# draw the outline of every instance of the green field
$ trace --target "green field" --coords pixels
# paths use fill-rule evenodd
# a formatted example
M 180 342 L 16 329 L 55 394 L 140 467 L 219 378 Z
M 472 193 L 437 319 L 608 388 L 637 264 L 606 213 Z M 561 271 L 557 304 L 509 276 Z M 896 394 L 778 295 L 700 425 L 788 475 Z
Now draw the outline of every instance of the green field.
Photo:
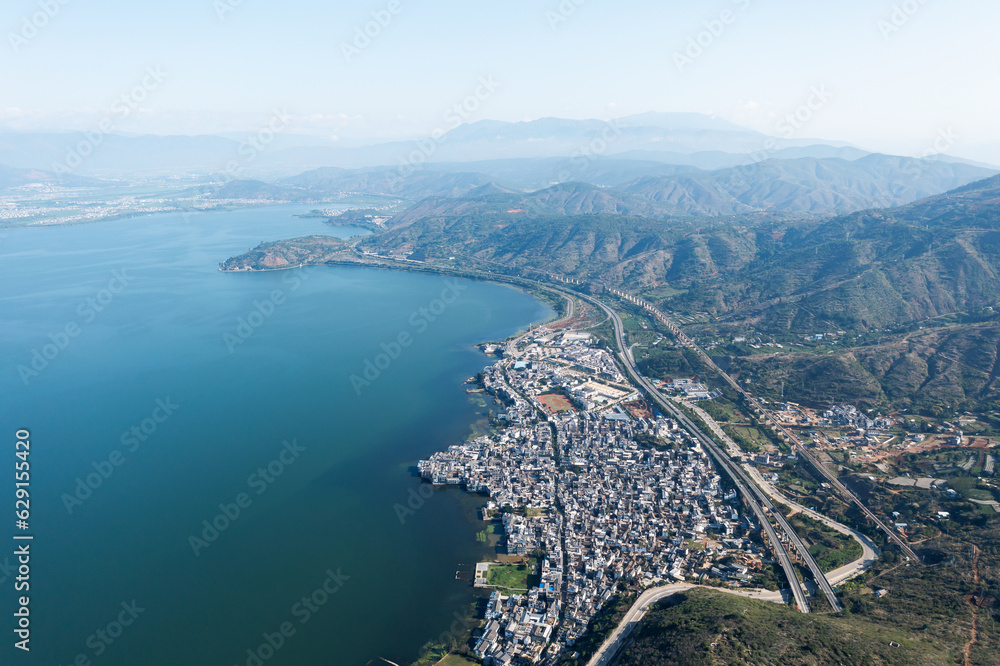
M 863 553 L 862 546 L 851 537 L 843 534 L 806 515 L 799 513 L 787 519 L 800 538 L 806 542 L 810 553 L 815 559 L 824 573 L 834 570 L 858 559 Z
M 538 584 L 537 576 L 534 575 L 534 560 L 530 560 L 527 564 L 507 565 L 491 565 L 487 575 L 487 583 L 491 586 L 517 590 L 525 590 Z
M 721 423 L 724 432 L 732 438 L 742 450 L 752 453 L 760 451 L 762 447 L 776 443 L 766 433 L 756 426 L 735 425 L 728 423 Z M 780 444 L 778 448 L 784 450 Z

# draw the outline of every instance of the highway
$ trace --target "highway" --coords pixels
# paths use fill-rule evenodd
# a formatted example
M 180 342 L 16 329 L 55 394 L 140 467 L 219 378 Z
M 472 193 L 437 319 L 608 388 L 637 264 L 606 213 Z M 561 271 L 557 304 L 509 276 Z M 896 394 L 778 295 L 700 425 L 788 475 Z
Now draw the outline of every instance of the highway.
M 731 478 L 739 493 L 756 516 L 784 571 L 799 610 L 805 614 L 811 611 L 793 565 L 763 507 L 768 506 L 791 542 L 801 544 L 794 532 L 770 502 L 743 473 L 741 469 L 730 461 L 706 434 L 678 408 L 662 397 L 652 383 L 639 373 L 625 343 L 623 323 L 618 314 L 611 308 L 597 299 L 586 299 L 601 308 L 613 321 L 619 349 L 623 350 L 618 355 L 630 377 L 640 387 L 667 413 L 672 415 L 713 457 Z M 830 587 L 830 592 L 835 610 L 843 610 Z M 824 577 L 820 574 L 821 583 L 827 583 Z M 809 551 L 802 546 L 807 555 Z
M 714 362 L 712 358 L 692 340 L 673 322 L 650 304 L 615 289 L 608 289 L 614 294 L 648 311 L 672 331 L 680 343 L 696 352 L 702 360 L 714 370 L 733 388 L 740 393 L 774 430 L 789 440 L 796 451 L 826 477 L 834 488 L 851 503 L 855 504 L 863 513 L 913 560 L 919 562 L 919 558 L 906 541 L 891 529 L 870 510 L 847 488 L 839 480 L 837 476 L 818 461 L 805 447 L 799 438 L 786 428 L 753 396 L 746 391 Z
M 845 486 L 839 480 L 836 475 L 829 470 L 810 454 L 796 437 L 791 436 L 791 440 L 795 443 L 798 453 L 807 459 L 821 473 L 827 478 L 831 485 L 858 507 L 878 528 L 888 535 L 891 541 L 897 544 L 908 558 L 919 563 L 920 559 L 907 542 L 900 537 L 897 533 L 886 525 Z
M 862 556 L 856 560 L 837 569 L 826 573 L 825 577 L 831 585 L 837 585 L 867 570 L 881 555 L 879 548 L 865 535 L 842 524 L 814 510 L 801 505 L 786 497 L 777 489 L 770 484 L 751 465 L 744 465 L 744 468 L 762 490 L 774 500 L 781 502 L 843 534 L 850 536 L 862 546 Z
M 649 304 L 614 290 L 615 294 L 624 297 L 650 312 L 673 332 L 681 344 L 694 350 L 704 362 L 712 368 L 732 387 L 739 392 L 758 413 L 768 422 L 775 431 L 783 435 L 792 445 L 794 450 L 813 465 L 843 497 L 855 505 L 909 557 L 916 562 L 921 561 L 907 542 L 891 529 L 866 506 L 845 486 L 840 482 L 838 477 L 815 458 L 796 435 L 780 424 L 770 411 L 765 408 L 757 399 L 746 391 L 715 363 L 713 359 L 661 312 Z

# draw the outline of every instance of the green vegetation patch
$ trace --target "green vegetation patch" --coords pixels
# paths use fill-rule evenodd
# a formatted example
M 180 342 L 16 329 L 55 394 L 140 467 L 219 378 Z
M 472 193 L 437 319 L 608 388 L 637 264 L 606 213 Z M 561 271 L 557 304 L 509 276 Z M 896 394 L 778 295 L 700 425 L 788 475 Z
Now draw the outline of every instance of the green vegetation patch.
M 530 587 L 537 586 L 539 582 L 537 577 L 534 573 L 534 561 L 530 561 L 526 564 L 506 565 L 491 565 L 487 575 L 487 582 L 489 586 L 505 588 L 515 590 L 526 590 Z
M 921 640 L 902 631 L 881 627 L 859 618 L 817 614 L 802 614 L 787 606 L 703 590 L 694 590 L 682 595 L 676 595 L 653 609 L 646 617 L 633 644 L 627 648 L 620 662 L 622 666 L 645 666 L 649 664 L 681 664 L 690 665 L 753 664 L 763 666 L 785 666 L 789 664 L 872 664 L 954 664 L 954 654 L 941 644 Z
M 752 453 L 760 451 L 762 447 L 771 443 L 771 440 L 756 427 L 736 426 L 727 424 L 722 426 L 724 431 L 728 435 L 734 440 L 741 449 Z
M 854 561 L 861 557 L 863 553 L 863 548 L 854 538 L 832 529 L 820 522 L 802 513 L 798 513 L 787 519 L 798 535 L 808 546 L 809 551 L 825 574 Z
M 478 666 L 478 662 L 471 661 L 459 655 L 448 655 L 439 661 L 435 666 Z

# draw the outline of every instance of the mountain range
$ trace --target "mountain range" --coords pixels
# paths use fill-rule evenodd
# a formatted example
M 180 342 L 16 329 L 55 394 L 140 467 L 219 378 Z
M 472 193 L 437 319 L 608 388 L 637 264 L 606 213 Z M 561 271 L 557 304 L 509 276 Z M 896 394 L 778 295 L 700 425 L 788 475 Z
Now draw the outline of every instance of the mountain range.
M 752 213 L 723 218 L 647 215 L 646 200 L 585 185 L 560 186 L 529 195 L 496 194 L 455 199 L 429 198 L 387 221 L 388 231 L 364 242 L 377 250 L 397 254 L 411 252 L 420 260 L 456 256 L 515 269 L 554 272 L 590 281 L 595 279 L 640 292 L 667 283 L 681 294 L 659 303 L 669 310 L 710 312 L 724 322 L 752 322 L 759 330 L 863 330 L 896 326 L 961 310 L 988 307 L 1000 300 L 1000 175 L 893 209 L 871 209 L 830 218 Z
M 832 216 L 865 209 L 899 206 L 997 174 L 992 168 L 943 157 L 921 159 L 874 154 L 843 143 L 777 139 L 708 115 L 648 113 L 610 121 L 546 118 L 528 122 L 481 121 L 458 126 L 429 139 L 358 146 L 306 145 L 300 136 L 276 134 L 267 144 L 224 136 L 149 136 L 0 133 L 0 190 L 21 187 L 32 183 L 100 186 L 99 178 L 156 179 L 176 185 L 178 176 L 210 184 L 190 190 L 190 196 L 257 201 L 324 202 L 355 195 L 384 199 L 388 205 L 418 205 L 423 214 L 459 214 L 472 210 L 527 208 L 544 212 L 566 214 L 625 214 L 645 216 L 726 216 L 765 213 L 788 213 Z M 76 164 L 80 166 L 67 172 L 65 164 Z M 308 170 L 313 161 L 324 165 Z
M 464 170 L 442 170 L 436 165 L 405 172 L 393 168 L 350 170 L 327 166 L 271 183 L 257 180 L 236 180 L 211 191 L 211 198 L 316 202 L 337 199 L 345 195 L 367 195 L 384 198 L 391 203 L 414 203 L 399 221 L 434 215 L 458 215 L 523 208 L 544 213 L 573 214 L 627 214 L 643 216 L 726 216 L 765 213 L 806 213 L 825 217 L 871 208 L 886 208 L 899 206 L 967 184 L 997 173 L 989 169 L 959 163 L 871 154 L 853 161 L 836 158 L 807 158 L 776 160 L 711 171 L 682 166 L 606 158 L 589 165 L 576 181 L 550 183 L 539 189 L 525 192 L 519 185 L 543 182 L 559 164 L 546 160 L 538 162 L 523 159 L 466 164 Z
M 115 134 L 96 132 L 32 133 L 0 132 L 0 165 L 50 171 L 86 142 L 93 145 L 74 172 L 84 175 L 113 178 L 198 172 L 205 173 L 228 171 L 234 164 L 245 177 L 272 179 L 323 166 L 350 168 L 450 162 L 479 162 L 495 160 L 565 158 L 580 166 L 602 157 L 692 166 L 711 170 L 770 159 L 825 158 L 858 159 L 868 152 L 841 142 L 803 138 L 775 138 L 709 115 L 686 113 L 646 113 L 608 121 L 549 118 L 523 122 L 480 121 L 463 124 L 448 121 L 428 137 L 416 137 L 412 140 L 349 145 L 345 142 L 285 132 L 239 135 L 160 136 Z

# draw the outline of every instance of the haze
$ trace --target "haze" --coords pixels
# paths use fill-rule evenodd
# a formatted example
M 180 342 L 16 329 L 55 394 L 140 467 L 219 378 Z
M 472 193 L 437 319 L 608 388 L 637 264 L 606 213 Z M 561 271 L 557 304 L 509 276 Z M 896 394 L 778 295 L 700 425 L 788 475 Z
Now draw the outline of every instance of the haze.
M 142 82 L 148 67 L 158 67 L 168 75 L 115 130 L 124 133 L 183 134 L 241 132 L 264 125 L 275 109 L 284 109 L 295 119 L 289 132 L 347 144 L 424 136 L 441 127 L 446 112 L 475 92 L 481 77 L 491 77 L 500 87 L 463 120 L 523 120 L 549 117 L 605 119 L 653 110 L 707 113 L 768 134 L 780 135 L 777 123 L 806 104 L 817 86 L 831 96 L 800 130 L 799 136 L 848 142 L 868 150 L 910 155 L 933 153 L 935 139 L 945 130 L 957 137 L 947 151 L 953 156 L 1000 164 L 1000 138 L 994 121 L 1000 87 L 1000 54 L 990 47 L 1000 18 L 1000 6 L 967 0 L 944 3 L 846 0 L 837 4 L 730 0 L 709 3 L 510 0 L 504 3 L 412 2 L 327 3 L 310 0 L 278 3 L 259 0 L 181 0 L 153 5 L 112 0 L 45 2 L 14 0 L 5 9 L 0 129 L 29 131 L 87 130 L 106 115 L 114 102 Z M 367 45 L 356 36 L 373 18 L 373 12 L 384 19 Z M 687 50 L 700 35 L 704 48 Z

